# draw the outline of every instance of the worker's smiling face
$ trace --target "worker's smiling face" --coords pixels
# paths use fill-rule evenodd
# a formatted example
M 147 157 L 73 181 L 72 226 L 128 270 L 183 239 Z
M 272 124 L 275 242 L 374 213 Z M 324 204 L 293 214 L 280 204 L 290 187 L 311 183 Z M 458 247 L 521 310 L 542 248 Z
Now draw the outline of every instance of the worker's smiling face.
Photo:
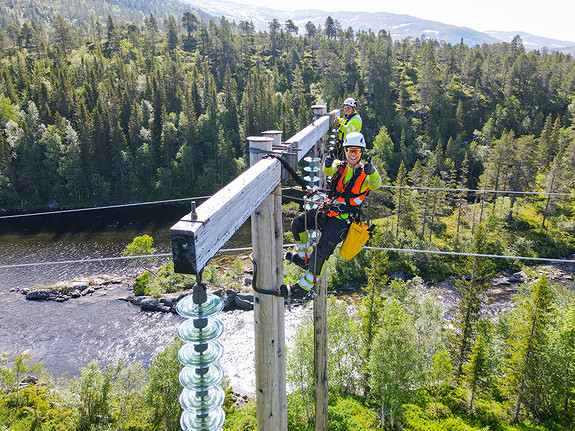
M 352 114 L 354 108 L 352 106 L 348 105 L 344 105 L 344 112 L 346 116 L 348 116 Z
M 346 147 L 345 152 L 346 158 L 349 166 L 353 168 L 355 168 L 360 162 L 362 154 L 362 149 L 360 148 L 350 147 Z

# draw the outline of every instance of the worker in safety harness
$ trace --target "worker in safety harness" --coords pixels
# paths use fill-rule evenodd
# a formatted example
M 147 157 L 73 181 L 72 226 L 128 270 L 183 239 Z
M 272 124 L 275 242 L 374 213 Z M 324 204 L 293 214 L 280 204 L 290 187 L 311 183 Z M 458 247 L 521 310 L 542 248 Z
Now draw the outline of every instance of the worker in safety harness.
M 362 124 L 362 120 L 360 116 L 356 111 L 357 103 L 353 98 L 347 98 L 344 102 L 344 117 L 340 118 L 336 116 L 334 120 L 334 126 L 338 128 L 338 134 L 335 139 L 334 152 L 335 158 L 341 160 L 345 160 L 345 156 L 343 150 L 343 143 L 348 133 L 353 132 L 361 132 Z
M 321 276 L 326 262 L 334 251 L 337 244 L 345 238 L 350 224 L 359 214 L 360 206 L 369 191 L 378 189 L 381 184 L 380 176 L 376 168 L 369 162 L 364 164 L 360 162 L 366 148 L 364 136 L 358 132 L 347 133 L 343 146 L 345 157 L 344 161 L 338 160 L 331 156 L 327 156 L 324 162 L 323 170 L 326 175 L 332 177 L 328 200 L 326 204 L 314 209 L 309 210 L 295 218 L 292 223 L 292 232 L 294 236 L 297 248 L 293 262 L 307 269 L 305 275 L 295 284 L 289 287 L 290 297 L 295 299 L 315 296 L 313 289 L 314 285 Z M 321 237 L 314 247 L 308 230 L 317 229 L 321 231 Z

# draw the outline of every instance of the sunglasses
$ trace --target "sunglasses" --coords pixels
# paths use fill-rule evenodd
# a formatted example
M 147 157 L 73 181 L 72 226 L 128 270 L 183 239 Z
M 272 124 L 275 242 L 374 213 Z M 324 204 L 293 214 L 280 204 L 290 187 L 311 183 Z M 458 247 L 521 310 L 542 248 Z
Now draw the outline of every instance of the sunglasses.
M 362 149 L 358 148 L 346 148 L 346 152 L 352 154 L 360 154 L 362 151 Z

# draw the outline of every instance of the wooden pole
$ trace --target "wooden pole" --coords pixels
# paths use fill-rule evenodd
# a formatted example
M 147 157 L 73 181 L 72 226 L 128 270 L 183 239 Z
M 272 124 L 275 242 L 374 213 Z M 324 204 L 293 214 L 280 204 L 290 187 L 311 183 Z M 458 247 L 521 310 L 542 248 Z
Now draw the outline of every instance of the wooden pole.
M 175 273 L 198 274 L 248 218 L 252 216 L 252 238 L 254 259 L 258 267 L 256 287 L 266 290 L 273 290 L 283 283 L 283 232 L 281 220 L 281 195 L 279 187 L 282 166 L 278 160 L 272 157 L 261 160 L 263 153 L 251 152 L 250 157 L 251 167 L 190 213 L 181 218 L 171 229 L 173 259 Z M 286 381 L 285 362 L 284 310 L 282 298 L 256 293 L 254 298 L 256 347 L 256 399 L 258 427 L 260 431 L 276 430 L 287 431 L 287 406 L 285 388 Z M 266 151 L 273 150 L 276 155 L 292 155 L 295 164 L 316 146 L 332 125 L 334 116 L 340 114 L 338 109 L 328 115 L 316 116 L 314 122 L 298 132 L 285 143 L 281 143 L 281 133 L 277 131 L 265 132 L 270 136 L 247 138 L 252 147 Z M 325 378 L 325 426 L 327 430 L 327 381 Z
M 314 361 L 315 365 L 314 372 L 315 394 L 315 431 L 328 431 L 328 387 L 327 364 L 327 272 L 325 268 L 324 272 L 318 281 L 316 287 L 317 295 L 314 300 L 313 306 L 314 316 Z M 313 122 L 326 113 L 326 106 L 319 105 L 313 105 L 312 110 Z M 323 137 L 317 143 L 313 154 L 323 159 L 325 144 L 324 146 Z M 325 186 L 325 176 L 321 175 L 323 184 L 319 186 Z
M 279 420 L 280 426 L 279 430 L 287 430 L 287 396 L 286 383 L 287 379 L 286 372 L 285 322 L 284 317 L 285 306 L 283 300 L 278 298 L 275 302 L 277 309 L 278 336 L 277 341 L 279 398 L 280 408 L 279 412 L 281 416 Z M 280 286 L 284 281 L 283 266 L 283 258 L 284 254 L 283 243 L 282 193 L 281 182 L 270 197 L 274 199 L 274 218 L 275 234 L 277 239 L 275 247 L 276 261 L 275 276 L 276 274 L 276 286 Z M 277 147 L 281 145 L 282 131 L 273 130 L 262 132 L 263 137 L 268 137 L 273 139 L 272 146 Z
M 255 363 L 256 373 L 256 411 L 258 431 L 287 430 L 287 410 L 283 412 L 287 405 L 281 392 L 285 392 L 285 346 L 283 320 L 283 298 L 254 292 Z M 283 235 L 281 223 L 277 227 L 278 214 L 281 221 L 281 204 L 278 209 L 276 196 L 272 193 L 262 203 L 251 216 L 251 223 L 253 254 L 257 267 L 256 285 L 262 289 L 273 290 L 279 287 L 277 266 L 283 263 L 278 258 L 277 247 L 283 244 Z M 250 150 L 257 149 L 271 152 L 274 139 L 269 137 L 248 137 Z M 262 158 L 264 154 L 251 152 L 249 164 L 254 165 Z M 280 183 L 281 169 L 277 164 L 277 178 L 275 182 L 276 187 Z

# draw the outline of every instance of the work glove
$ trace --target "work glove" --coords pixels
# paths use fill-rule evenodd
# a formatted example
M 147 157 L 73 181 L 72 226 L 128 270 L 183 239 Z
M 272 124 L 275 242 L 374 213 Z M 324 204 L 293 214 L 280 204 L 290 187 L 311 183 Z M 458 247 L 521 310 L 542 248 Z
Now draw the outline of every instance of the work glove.
M 334 157 L 330 155 L 329 155 L 325 158 L 324 165 L 326 168 L 330 168 L 333 164 L 334 160 Z
M 368 175 L 368 176 L 374 173 L 375 171 L 374 165 L 369 162 L 364 164 L 363 169 L 366 175 Z

